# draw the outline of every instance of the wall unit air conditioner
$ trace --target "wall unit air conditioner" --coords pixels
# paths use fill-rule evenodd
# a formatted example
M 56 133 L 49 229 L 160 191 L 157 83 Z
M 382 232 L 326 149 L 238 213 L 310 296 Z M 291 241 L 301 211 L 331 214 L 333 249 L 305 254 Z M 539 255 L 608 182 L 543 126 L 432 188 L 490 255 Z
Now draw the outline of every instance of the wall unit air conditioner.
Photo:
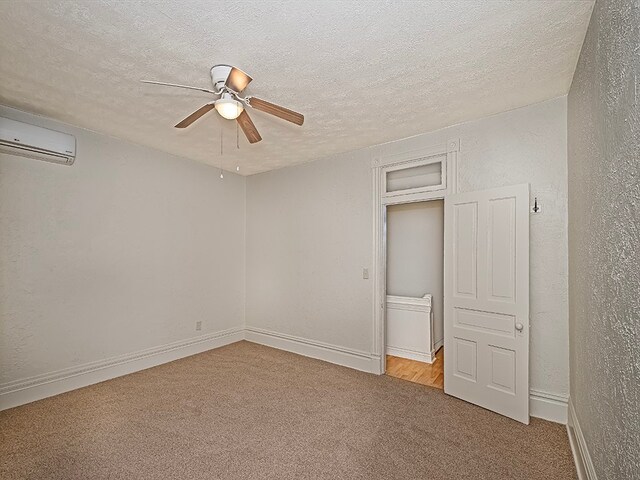
M 74 164 L 76 148 L 76 138 L 72 135 L 1 117 L 0 118 L 0 152 L 15 155 L 23 156 L 61 164 L 69 165 Z

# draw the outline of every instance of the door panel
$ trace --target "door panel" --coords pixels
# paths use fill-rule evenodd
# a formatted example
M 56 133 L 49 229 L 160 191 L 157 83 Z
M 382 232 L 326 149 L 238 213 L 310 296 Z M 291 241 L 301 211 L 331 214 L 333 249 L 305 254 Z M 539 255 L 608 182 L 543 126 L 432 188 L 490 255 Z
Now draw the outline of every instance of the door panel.
M 488 332 L 513 338 L 515 334 L 515 316 L 478 311 L 461 308 L 454 309 L 454 325 L 464 328 L 481 331 L 488 331 Z
M 449 394 L 525 423 L 529 422 L 528 398 L 529 328 L 529 215 L 528 211 L 529 193 L 528 184 L 448 196 L 445 200 L 445 350 L 452 353 L 445 356 L 445 392 Z
M 477 272 L 476 268 L 477 246 L 477 204 L 473 203 L 456 205 L 454 211 L 455 223 L 458 227 L 456 230 L 456 243 L 460 245 L 453 260 L 456 273 L 454 278 L 455 282 L 455 293 L 457 297 L 476 298 L 477 290 Z
M 459 338 L 454 338 L 454 345 L 455 367 L 454 375 L 467 381 L 476 382 L 477 362 L 477 353 L 476 342 L 471 341 Z
M 489 300 L 514 302 L 515 286 L 515 241 L 516 237 L 515 224 L 515 197 L 493 200 L 489 202 L 488 249 L 488 277 L 490 281 L 489 286 Z
M 491 381 L 489 385 L 491 387 L 505 392 L 511 394 L 515 394 L 515 351 L 491 345 L 489 345 L 489 350 L 491 358 Z

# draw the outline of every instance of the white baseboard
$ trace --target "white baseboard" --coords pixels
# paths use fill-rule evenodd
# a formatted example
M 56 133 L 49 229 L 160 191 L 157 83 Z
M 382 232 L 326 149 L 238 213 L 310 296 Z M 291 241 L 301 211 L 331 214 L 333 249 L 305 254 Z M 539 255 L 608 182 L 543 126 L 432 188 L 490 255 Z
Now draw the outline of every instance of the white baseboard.
M 245 339 L 252 342 L 310 357 L 373 374 L 380 374 L 381 358 L 370 353 L 252 327 L 238 327 L 112 358 L 0 385 L 0 411 L 121 376 L 226 345 Z M 530 415 L 563 424 L 567 424 L 567 398 L 556 395 L 532 390 L 530 394 Z M 392 349 L 387 350 L 393 356 Z M 420 361 L 428 360 L 415 358 Z
M 252 327 L 247 327 L 245 331 L 245 339 L 252 342 L 341 365 L 370 373 L 379 374 L 380 358 L 370 353 L 353 350 L 338 346 Z M 568 399 L 563 396 L 535 390 L 530 390 L 530 412 L 531 416 L 566 425 L 567 421 L 567 411 Z M 387 347 L 387 353 L 394 355 L 392 347 Z
M 568 413 L 568 418 L 567 431 L 578 475 L 579 480 L 597 480 L 594 466 L 591 458 L 588 449 L 584 436 L 577 418 L 575 410 L 571 400 L 569 400 Z
M 244 339 L 244 331 L 242 327 L 230 329 L 124 355 L 90 363 L 0 385 L 0 411 L 90 385 L 155 366 L 239 341 Z
M 411 350 L 404 349 L 395 347 L 387 346 L 386 351 L 387 355 L 390 355 L 394 356 L 413 360 L 426 363 L 433 363 L 435 357 L 428 353 L 418 352 Z
M 566 425 L 568 416 L 568 397 L 535 390 L 530 390 L 530 414 L 531 416 Z
M 251 342 L 260 344 L 340 365 L 370 373 L 378 373 L 380 362 L 379 357 L 365 352 L 349 349 L 342 347 L 293 336 L 247 326 L 245 333 L 245 339 Z

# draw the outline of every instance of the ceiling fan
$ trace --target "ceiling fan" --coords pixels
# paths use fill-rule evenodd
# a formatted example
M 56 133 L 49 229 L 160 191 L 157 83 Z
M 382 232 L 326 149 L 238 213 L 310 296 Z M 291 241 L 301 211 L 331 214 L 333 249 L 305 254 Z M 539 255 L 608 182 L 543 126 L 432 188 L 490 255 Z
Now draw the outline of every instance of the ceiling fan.
M 305 117 L 301 114 L 253 96 L 240 96 L 240 94 L 252 80 L 250 76 L 238 68 L 228 65 L 219 64 L 212 67 L 210 72 L 214 90 L 191 86 L 148 80 L 140 80 L 144 83 L 190 89 L 209 93 L 218 97 L 217 99 L 207 103 L 175 125 L 176 128 L 186 128 L 211 110 L 215 108 L 223 118 L 231 120 L 235 119 L 251 144 L 261 141 L 261 137 L 247 112 L 246 107 L 262 111 L 298 125 L 302 125 Z

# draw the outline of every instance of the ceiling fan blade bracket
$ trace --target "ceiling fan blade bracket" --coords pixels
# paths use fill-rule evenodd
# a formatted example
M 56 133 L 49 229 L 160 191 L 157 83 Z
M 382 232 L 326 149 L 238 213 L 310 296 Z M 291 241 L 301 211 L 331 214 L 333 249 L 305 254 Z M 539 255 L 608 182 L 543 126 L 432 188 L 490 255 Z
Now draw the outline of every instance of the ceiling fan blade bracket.
M 186 85 L 178 84 L 163 82 L 147 80 L 139 80 L 143 83 L 156 85 L 167 86 L 192 90 L 199 91 L 216 95 L 220 95 L 223 90 L 221 89 L 217 91 L 212 90 L 204 88 Z

